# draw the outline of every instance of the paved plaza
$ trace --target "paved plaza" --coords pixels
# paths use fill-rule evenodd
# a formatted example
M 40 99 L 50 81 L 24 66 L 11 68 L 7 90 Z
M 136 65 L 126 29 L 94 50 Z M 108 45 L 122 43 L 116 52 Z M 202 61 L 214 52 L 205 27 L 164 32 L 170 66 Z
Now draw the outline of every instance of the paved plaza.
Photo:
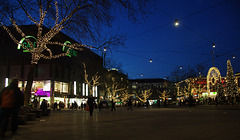
M 33 121 L 28 121 L 28 125 L 20 125 L 17 135 L 9 136 L 10 132 L 7 133 L 7 139 L 22 140 L 136 140 L 134 139 L 143 140 L 154 140 L 158 139 L 165 140 L 171 140 L 176 139 L 180 140 L 201 139 L 208 140 L 212 139 L 216 140 L 231 139 L 240 139 L 240 110 L 239 106 L 197 106 L 192 108 L 187 107 L 175 108 L 134 108 L 133 112 L 124 108 L 117 108 L 116 113 L 106 109 L 102 111 L 94 110 L 93 116 L 89 116 L 89 112 L 83 111 L 64 110 L 50 113 L 52 114 L 48 117 L 44 116 Z

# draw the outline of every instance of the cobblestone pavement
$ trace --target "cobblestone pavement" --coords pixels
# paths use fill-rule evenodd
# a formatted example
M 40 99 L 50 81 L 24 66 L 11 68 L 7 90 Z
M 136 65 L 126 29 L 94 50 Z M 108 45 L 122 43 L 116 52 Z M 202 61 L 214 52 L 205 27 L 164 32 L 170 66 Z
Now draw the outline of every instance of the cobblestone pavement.
M 133 112 L 124 108 L 117 108 L 116 113 L 106 109 L 102 111 L 94 110 L 93 116 L 89 116 L 89 112 L 83 111 L 63 110 L 60 112 L 52 112 L 50 116 L 38 118 L 34 121 L 28 121 L 28 125 L 19 125 L 18 135 L 10 136 L 10 132 L 7 133 L 7 139 L 18 140 L 80 140 L 78 139 L 87 140 L 136 140 L 134 139 L 143 140 L 149 140 L 153 139 L 170 140 L 176 139 L 180 140 L 191 139 L 202 139 L 207 140 L 212 139 L 216 139 L 220 140 L 225 139 L 240 139 L 240 111 L 239 107 L 218 107 L 214 106 L 198 107 L 191 108 L 186 107 L 178 108 L 134 108 Z

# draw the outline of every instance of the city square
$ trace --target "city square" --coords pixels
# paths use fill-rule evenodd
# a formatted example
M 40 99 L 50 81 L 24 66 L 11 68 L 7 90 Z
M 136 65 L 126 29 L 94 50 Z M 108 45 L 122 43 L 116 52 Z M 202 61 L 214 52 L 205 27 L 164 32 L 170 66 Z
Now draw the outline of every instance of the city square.
M 0 139 L 23 140 L 82 139 L 86 140 L 105 139 L 161 139 L 165 140 L 178 139 L 239 139 L 240 122 L 239 120 L 240 110 L 240 43 L 239 37 L 240 31 L 240 2 L 236 0 L 172 0 L 166 1 L 144 0 L 2 0 L 0 7 Z
M 127 110 L 127 108 L 117 108 L 117 111 L 110 111 L 110 109 L 101 111 L 95 110 L 93 116 L 89 116 L 89 112 L 80 110 L 77 111 L 73 110 L 63 110 L 60 112 L 52 112 L 49 117 L 43 117 L 33 121 L 29 121 L 27 125 L 20 125 L 18 134 L 10 137 L 12 139 L 18 140 L 31 139 L 39 140 L 44 139 L 48 140 L 55 139 L 66 139 L 70 140 L 85 139 L 128 139 L 126 140 L 135 139 L 162 139 L 167 140 L 180 139 L 217 139 L 221 140 L 226 139 L 237 139 L 240 135 L 239 131 L 240 127 L 239 114 L 240 116 L 240 106 L 210 106 L 198 106 L 191 108 L 187 107 L 165 108 L 133 108 L 133 111 Z

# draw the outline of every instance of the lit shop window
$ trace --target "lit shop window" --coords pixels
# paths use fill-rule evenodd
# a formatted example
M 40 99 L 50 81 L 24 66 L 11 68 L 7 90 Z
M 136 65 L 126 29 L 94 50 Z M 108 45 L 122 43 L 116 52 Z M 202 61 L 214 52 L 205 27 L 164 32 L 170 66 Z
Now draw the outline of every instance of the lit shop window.
M 54 90 L 55 92 L 64 93 L 68 93 L 68 83 L 61 82 L 55 81 L 54 83 L 55 89 Z

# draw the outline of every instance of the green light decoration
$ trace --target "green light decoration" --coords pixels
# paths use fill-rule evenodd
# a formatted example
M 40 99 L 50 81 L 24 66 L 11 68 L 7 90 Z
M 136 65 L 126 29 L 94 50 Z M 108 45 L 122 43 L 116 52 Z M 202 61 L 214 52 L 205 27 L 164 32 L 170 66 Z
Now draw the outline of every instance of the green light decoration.
M 33 48 L 36 48 L 37 46 L 37 39 L 33 36 L 27 36 L 24 38 L 22 38 L 18 44 L 17 49 L 19 49 L 20 51 L 21 47 L 23 48 L 23 52 L 26 52 L 33 51 L 29 43 L 24 40 L 29 39 L 31 38 L 35 40 L 33 43 Z M 64 44 L 63 48 L 61 49 L 65 52 L 67 52 L 69 48 L 70 47 L 64 46 L 68 44 L 72 45 L 70 41 L 65 41 Z M 71 49 L 69 50 L 69 54 L 66 55 L 70 57 L 72 56 L 76 56 L 75 57 L 77 56 L 77 52 L 75 50 Z
M 23 48 L 23 52 L 29 52 L 30 49 L 32 52 L 31 47 L 29 44 L 30 43 L 28 43 L 24 40 L 28 38 L 33 38 L 35 41 L 34 43 L 33 41 L 33 47 L 36 48 L 36 39 L 34 36 L 26 36 L 26 38 L 22 38 L 19 43 L 17 49 L 21 49 L 21 45 L 21 44 L 25 47 L 22 47 Z
M 65 40 L 64 45 L 62 49 L 64 52 L 67 52 L 69 48 L 70 47 L 64 46 L 68 44 L 72 45 L 70 41 L 66 41 Z M 75 57 L 77 56 L 77 52 L 75 50 L 71 49 L 69 50 L 69 54 L 66 55 L 70 57 L 72 56 L 76 56 Z

